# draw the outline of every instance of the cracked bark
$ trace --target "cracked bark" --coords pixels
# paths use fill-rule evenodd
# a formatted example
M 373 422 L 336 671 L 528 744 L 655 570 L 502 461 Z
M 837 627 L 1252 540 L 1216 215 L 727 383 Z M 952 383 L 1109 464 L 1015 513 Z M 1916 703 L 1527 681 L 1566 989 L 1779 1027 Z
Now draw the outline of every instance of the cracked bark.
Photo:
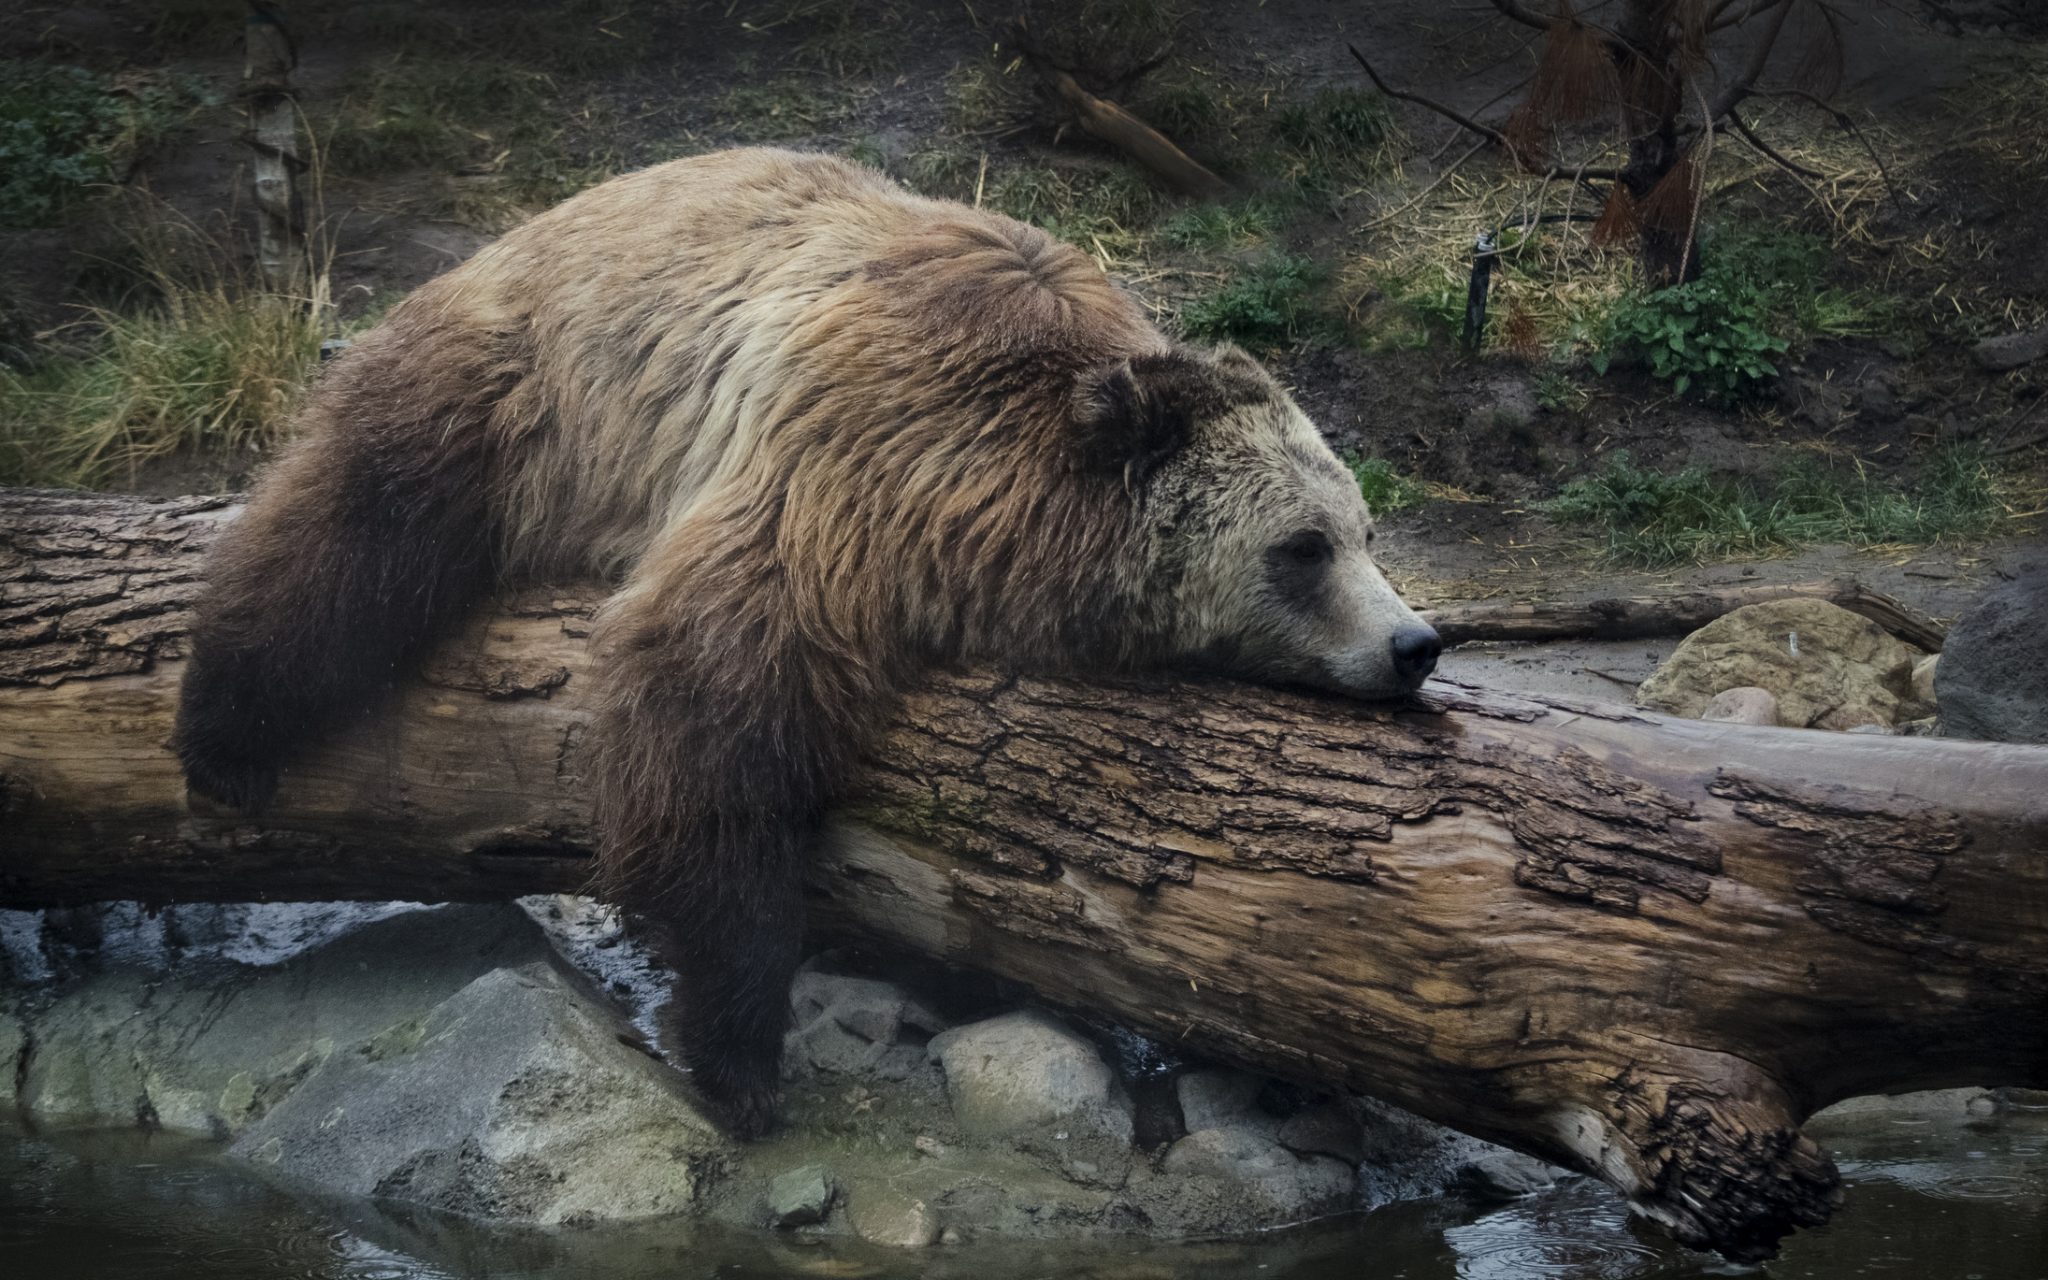
M 1355 1089 L 1604 1178 L 1682 1240 L 1756 1258 L 1790 1229 L 1824 1221 L 1838 1194 L 1835 1170 L 1797 1126 L 1813 1110 L 1852 1094 L 1965 1084 L 2048 1083 L 2048 749 L 1746 728 L 1511 697 L 1439 683 L 1401 712 L 1215 682 L 1094 684 L 961 673 L 935 679 L 900 714 L 818 856 L 809 896 L 817 929 L 983 968 L 1030 985 L 1051 1002 L 1100 1012 L 1177 1046 L 1322 1085 Z M 0 495 L 0 906 L 103 900 L 473 899 L 580 888 L 588 869 L 589 821 L 580 783 L 590 591 L 515 592 L 445 645 L 399 697 L 287 772 L 275 809 L 254 821 L 188 799 L 165 747 L 199 551 L 230 510 L 223 501 Z

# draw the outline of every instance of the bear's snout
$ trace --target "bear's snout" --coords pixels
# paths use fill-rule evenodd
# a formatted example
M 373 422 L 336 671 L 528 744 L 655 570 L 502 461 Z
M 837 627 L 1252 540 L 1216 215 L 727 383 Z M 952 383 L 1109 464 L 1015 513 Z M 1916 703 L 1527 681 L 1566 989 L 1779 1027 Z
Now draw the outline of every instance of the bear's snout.
M 1425 624 L 1415 623 L 1400 626 L 1394 632 L 1389 642 L 1394 668 L 1399 677 L 1418 687 L 1434 670 L 1443 647 L 1438 632 Z

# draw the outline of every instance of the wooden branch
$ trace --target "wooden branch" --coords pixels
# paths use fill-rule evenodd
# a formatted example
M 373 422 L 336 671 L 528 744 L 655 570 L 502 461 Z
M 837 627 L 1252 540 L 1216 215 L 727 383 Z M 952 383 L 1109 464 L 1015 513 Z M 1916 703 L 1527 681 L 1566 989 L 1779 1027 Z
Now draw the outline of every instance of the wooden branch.
M 1740 586 L 1657 596 L 1599 599 L 1575 602 L 1512 603 L 1482 602 L 1420 611 L 1450 645 L 1474 641 L 1615 640 L 1686 635 L 1725 614 L 1748 605 L 1789 598 L 1821 598 L 1872 620 L 1895 636 L 1928 652 L 1939 652 L 1947 629 L 1938 621 L 1850 578 L 1826 581 Z
M 1516 150 L 1502 131 L 1480 123 L 1445 105 L 1418 94 L 1396 89 L 1386 82 L 1355 45 L 1347 44 L 1347 49 L 1380 93 L 1388 97 L 1417 104 L 1502 147 L 1514 155 Z
M 1513 698 L 1437 683 L 1405 711 L 1224 684 L 1099 684 L 965 674 L 936 679 L 904 708 L 830 828 L 809 885 L 816 930 L 987 969 L 1186 1049 L 1329 1087 L 1352 1088 L 1604 1178 L 1683 1241 L 1759 1258 L 1789 1229 L 1824 1221 L 1838 1194 L 1835 1170 L 1797 1126 L 1812 1110 L 1849 1095 L 1951 1084 L 2048 1084 L 2048 750 L 1680 722 L 1618 708 Z M 580 779 L 590 687 L 584 638 L 593 595 L 571 589 L 514 593 L 443 646 L 397 699 L 308 758 L 289 762 L 275 808 L 256 820 L 188 798 L 165 745 L 201 548 L 232 511 L 224 501 L 0 495 L 0 905 L 25 906 L 105 899 L 478 898 L 579 888 L 587 870 L 591 825 Z
M 1221 178 L 1180 150 L 1174 143 L 1121 106 L 1087 92 L 1066 71 L 1043 66 L 1039 69 L 1056 96 L 1072 111 L 1085 131 L 1125 153 L 1184 195 L 1210 199 L 1228 193 L 1229 187 Z
M 1742 74 L 1722 91 L 1705 111 L 1704 124 L 1710 127 L 1752 93 L 1766 68 L 1785 24 L 1794 6 L 1790 0 L 1783 0 L 1777 6 L 1752 52 L 1751 57 Z

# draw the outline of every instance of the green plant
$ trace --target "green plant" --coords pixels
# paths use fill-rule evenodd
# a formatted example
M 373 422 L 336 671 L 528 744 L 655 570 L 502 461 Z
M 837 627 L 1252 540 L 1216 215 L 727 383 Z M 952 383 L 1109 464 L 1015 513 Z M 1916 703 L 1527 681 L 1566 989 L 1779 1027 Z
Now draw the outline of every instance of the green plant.
M 157 140 L 209 98 L 201 83 L 192 77 L 154 77 L 121 85 L 83 68 L 12 60 L 0 61 L 0 226 L 42 226 L 58 215 L 89 186 L 116 181 L 135 154 Z
M 1710 403 L 1729 406 L 1755 393 L 1778 372 L 1772 359 L 1788 350 L 1789 343 L 1769 330 L 1770 318 L 1761 295 L 1738 282 L 1707 276 L 1621 304 L 1609 315 L 1609 344 L 1592 358 L 1595 370 L 1605 374 L 1615 354 L 1628 354 L 1644 361 L 1655 377 L 1669 381 L 1680 395 L 1693 391 Z
M 1367 458 L 1348 454 L 1343 460 L 1357 481 L 1368 507 L 1375 515 L 1384 516 L 1419 504 L 1429 497 L 1428 487 L 1398 473 L 1386 459 L 1378 457 Z
M 533 146 L 558 133 L 552 81 L 544 74 L 498 61 L 398 55 L 381 60 L 345 94 L 338 107 L 311 128 L 326 165 L 333 173 L 370 175 L 423 166 L 455 167 Z
M 1324 89 L 1305 102 L 1284 103 L 1273 118 L 1272 129 L 1286 177 L 1304 197 L 1318 201 L 1334 199 L 1342 182 L 1356 180 L 1385 165 L 1394 133 L 1392 117 L 1383 98 L 1373 92 L 1356 89 Z
M 1821 542 L 1861 544 L 1924 543 L 1985 536 L 2005 517 L 1998 495 L 2000 478 L 1980 451 L 1952 445 L 1928 454 L 1911 486 L 1887 482 L 1859 467 L 1829 466 L 1807 459 L 1795 460 L 1766 481 L 1721 479 L 1695 468 L 1664 473 L 1636 466 L 1626 454 L 1612 455 L 1598 472 L 1572 482 L 1541 508 L 1556 520 L 1600 534 L 1607 557 L 1620 563 L 1652 567 L 1766 553 L 1785 547 Z
M 1311 294 L 1327 277 L 1323 268 L 1307 258 L 1277 253 L 1242 272 L 1221 287 L 1186 303 L 1179 313 L 1179 326 L 1188 337 L 1210 340 L 1234 340 L 1250 346 L 1269 347 L 1300 340 L 1329 327 L 1329 320 L 1311 304 Z
M 1582 409 L 1591 399 L 1590 393 L 1569 374 L 1559 369 L 1547 369 L 1538 375 L 1535 386 L 1535 394 L 1538 407 L 1547 412 L 1567 412 Z
M 1194 249 L 1236 246 L 1259 242 L 1273 235 L 1281 225 L 1281 213 L 1272 201 L 1258 197 L 1232 204 L 1204 203 L 1181 210 L 1166 220 L 1160 227 L 1160 237 L 1174 247 Z

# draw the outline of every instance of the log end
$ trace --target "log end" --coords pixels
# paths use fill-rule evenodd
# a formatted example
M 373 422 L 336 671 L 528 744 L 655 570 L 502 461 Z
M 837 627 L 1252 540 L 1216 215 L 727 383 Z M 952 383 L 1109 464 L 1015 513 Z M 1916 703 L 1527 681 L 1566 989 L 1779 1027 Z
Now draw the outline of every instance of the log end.
M 1831 1159 L 1802 1131 L 1785 1091 L 1748 1062 L 1725 1055 L 1681 1049 L 1681 1063 L 1633 1064 L 1601 1081 L 1593 1106 L 1571 1105 L 1554 1113 L 1553 1130 L 1575 1163 L 1623 1190 L 1635 1211 L 1660 1225 L 1683 1245 L 1719 1252 L 1734 1262 L 1753 1263 L 1775 1257 L 1781 1240 L 1795 1230 L 1825 1224 L 1842 1200 L 1840 1177 Z M 1673 1064 L 1686 1068 L 1685 1074 L 1670 1074 Z

